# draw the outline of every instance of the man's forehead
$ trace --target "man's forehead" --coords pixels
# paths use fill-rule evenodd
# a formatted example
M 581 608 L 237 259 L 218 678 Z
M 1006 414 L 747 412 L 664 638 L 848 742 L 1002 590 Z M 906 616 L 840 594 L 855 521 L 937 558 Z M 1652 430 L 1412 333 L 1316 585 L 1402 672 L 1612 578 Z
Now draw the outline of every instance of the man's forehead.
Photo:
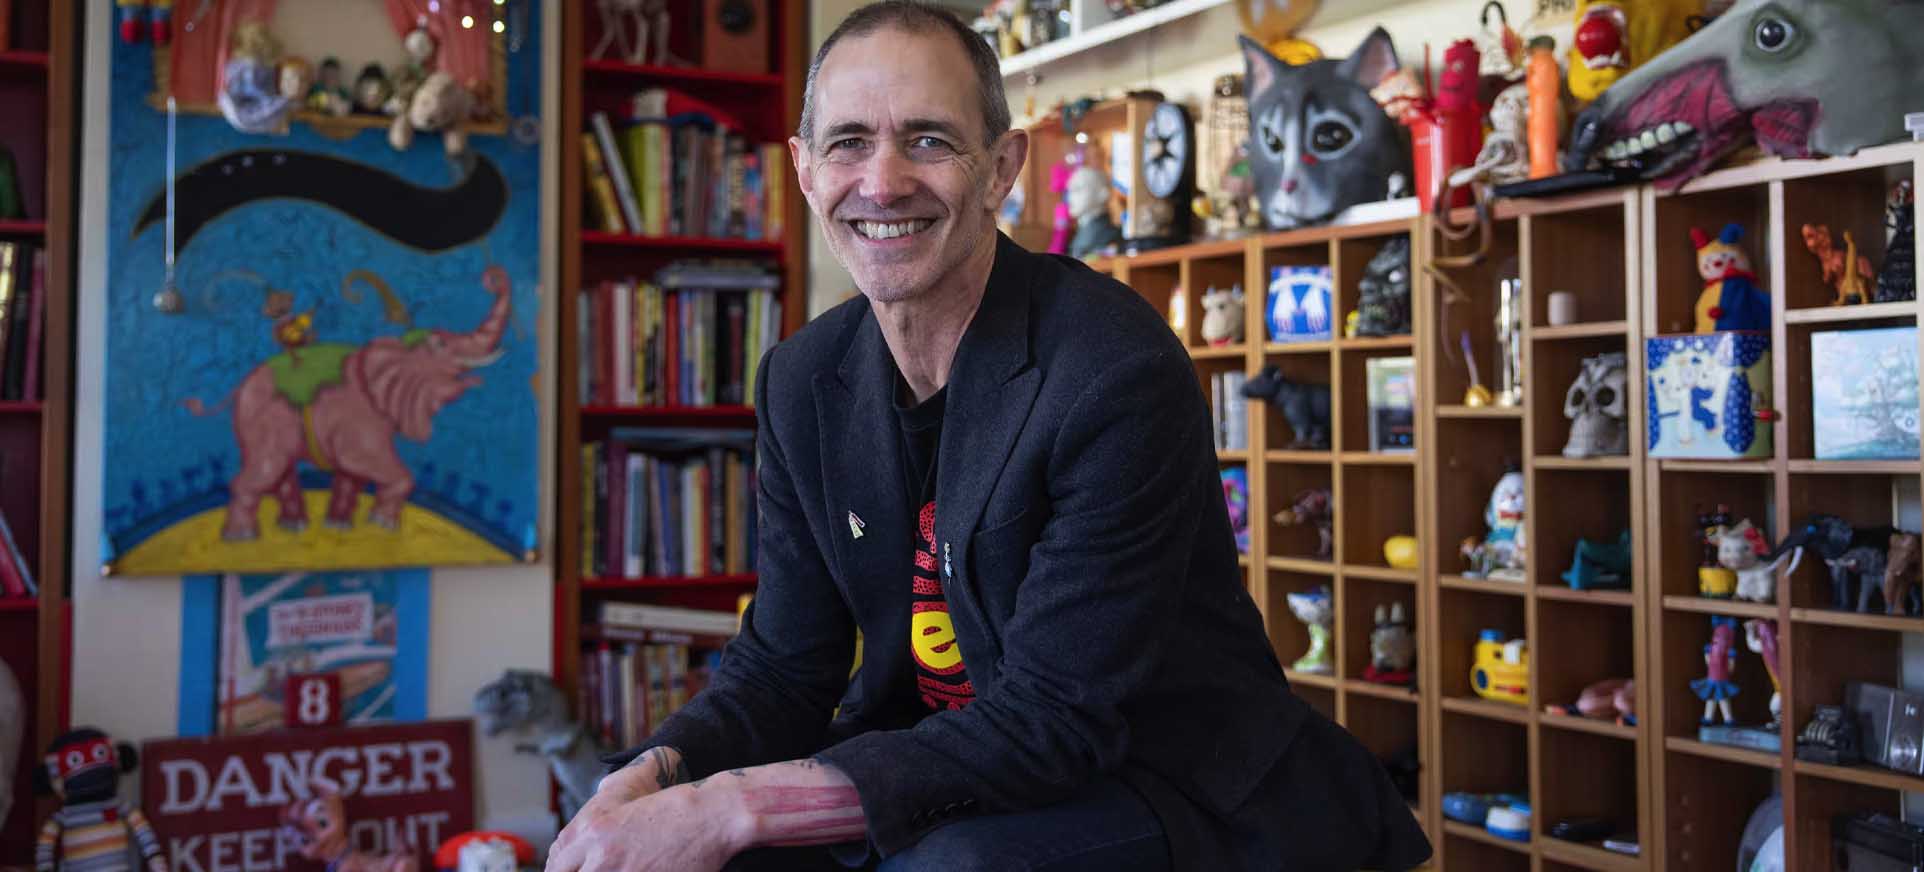
M 896 28 L 887 28 L 838 42 L 823 61 L 816 80 L 815 121 L 818 129 L 855 122 L 876 130 L 913 119 L 937 122 L 965 130 L 979 126 L 971 109 L 975 99 L 973 76 L 956 72 L 970 69 L 969 61 L 953 39 L 942 33 L 907 32 Z

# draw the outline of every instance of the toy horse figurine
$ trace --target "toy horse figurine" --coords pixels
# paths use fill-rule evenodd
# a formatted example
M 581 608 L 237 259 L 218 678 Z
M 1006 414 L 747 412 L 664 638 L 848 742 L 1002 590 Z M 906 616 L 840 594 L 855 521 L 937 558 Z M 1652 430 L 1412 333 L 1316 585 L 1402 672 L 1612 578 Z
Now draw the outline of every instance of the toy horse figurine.
M 1737 696 L 1740 690 L 1732 679 L 1736 663 L 1735 637 L 1736 633 L 1736 619 L 1716 615 L 1711 619 L 1713 630 L 1712 641 L 1705 646 L 1706 678 L 1691 681 L 1691 689 L 1705 704 L 1701 724 L 1708 726 L 1713 724 L 1713 712 L 1720 713 L 1725 724 L 1735 724 L 1729 700 Z
M 1325 488 L 1309 488 L 1298 493 L 1290 506 L 1276 513 L 1273 518 L 1278 525 L 1315 524 L 1319 534 L 1319 544 L 1315 555 L 1317 559 L 1328 560 L 1332 555 L 1331 491 Z
M 1863 304 L 1868 300 L 1868 281 L 1874 277 L 1869 260 L 1859 255 L 1854 237 L 1848 230 L 1843 233 L 1847 249 L 1841 252 L 1836 249 L 1829 226 L 1805 224 L 1801 229 L 1802 238 L 1808 251 L 1818 258 L 1822 271 L 1822 280 L 1836 291 L 1831 306 Z
M 1885 567 L 1882 590 L 1886 607 L 1886 613 L 1890 615 L 1915 615 L 1922 610 L 1910 601 L 1917 588 L 1920 535 L 1911 533 L 1896 533 L 1891 536 Z

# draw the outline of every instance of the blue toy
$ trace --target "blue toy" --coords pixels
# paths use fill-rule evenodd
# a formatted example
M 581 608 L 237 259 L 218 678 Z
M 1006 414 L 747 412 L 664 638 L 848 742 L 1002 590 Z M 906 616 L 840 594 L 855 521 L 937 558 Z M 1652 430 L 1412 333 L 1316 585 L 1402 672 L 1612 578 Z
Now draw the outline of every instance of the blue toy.
M 1576 546 L 1572 566 L 1561 576 L 1574 590 L 1626 589 L 1631 586 L 1632 547 L 1630 530 L 1625 529 L 1615 543 L 1601 544 L 1580 538 Z

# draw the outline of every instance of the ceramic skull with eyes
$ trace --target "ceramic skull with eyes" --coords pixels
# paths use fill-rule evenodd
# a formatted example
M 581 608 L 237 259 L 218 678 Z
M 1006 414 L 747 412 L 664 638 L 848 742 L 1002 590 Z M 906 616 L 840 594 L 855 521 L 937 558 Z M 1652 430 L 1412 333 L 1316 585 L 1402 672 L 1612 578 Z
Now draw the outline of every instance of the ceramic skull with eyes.
M 1566 393 L 1564 415 L 1571 420 L 1570 436 L 1563 450 L 1564 456 L 1574 458 L 1628 455 L 1628 437 L 1626 394 L 1626 355 L 1620 351 L 1583 358 L 1579 372 Z

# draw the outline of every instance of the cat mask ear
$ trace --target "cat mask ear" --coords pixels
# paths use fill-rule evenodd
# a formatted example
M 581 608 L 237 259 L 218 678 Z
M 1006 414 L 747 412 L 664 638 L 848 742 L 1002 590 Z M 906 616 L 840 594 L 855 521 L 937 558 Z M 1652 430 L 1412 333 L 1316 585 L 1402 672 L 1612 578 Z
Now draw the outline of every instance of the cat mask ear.
M 1401 69 L 1391 38 L 1385 29 L 1379 26 L 1374 28 L 1354 52 L 1338 64 L 1337 75 L 1352 80 L 1366 89 L 1375 88 L 1388 75 Z
M 1252 97 L 1266 90 L 1273 84 L 1277 77 L 1278 68 L 1284 65 L 1260 44 L 1246 36 L 1238 35 L 1238 41 L 1244 55 L 1246 70 L 1245 93 Z

